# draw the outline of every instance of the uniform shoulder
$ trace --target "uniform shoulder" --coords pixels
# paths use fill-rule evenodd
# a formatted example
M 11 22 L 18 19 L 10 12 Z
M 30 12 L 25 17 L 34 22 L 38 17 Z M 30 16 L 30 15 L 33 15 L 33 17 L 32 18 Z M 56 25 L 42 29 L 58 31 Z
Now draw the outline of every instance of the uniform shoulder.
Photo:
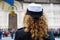
M 24 28 L 20 28 L 17 30 L 21 30 L 25 28 L 23 27 Z
M 17 29 L 16 34 L 17 35 L 21 37 L 22 38 L 27 34 L 24 30 L 24 28 L 19 28 L 21 29 Z
M 24 27 L 22 28 L 17 29 L 16 33 L 17 32 L 19 32 L 24 31 Z
M 24 27 L 22 28 L 17 29 L 16 33 L 21 34 L 25 34 L 27 32 L 24 32 Z

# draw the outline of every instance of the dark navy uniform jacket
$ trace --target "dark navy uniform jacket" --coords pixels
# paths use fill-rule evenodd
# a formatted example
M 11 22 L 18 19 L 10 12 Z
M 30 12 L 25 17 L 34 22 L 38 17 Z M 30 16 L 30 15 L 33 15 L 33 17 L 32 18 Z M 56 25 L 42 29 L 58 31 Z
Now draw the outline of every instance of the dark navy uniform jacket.
M 20 28 L 22 29 L 17 30 L 15 35 L 15 39 L 13 40 L 34 40 L 31 38 L 31 34 L 28 32 L 24 32 L 24 28 Z M 48 31 L 49 37 L 47 38 L 42 38 L 45 40 L 55 40 L 53 33 L 50 31 L 49 33 Z

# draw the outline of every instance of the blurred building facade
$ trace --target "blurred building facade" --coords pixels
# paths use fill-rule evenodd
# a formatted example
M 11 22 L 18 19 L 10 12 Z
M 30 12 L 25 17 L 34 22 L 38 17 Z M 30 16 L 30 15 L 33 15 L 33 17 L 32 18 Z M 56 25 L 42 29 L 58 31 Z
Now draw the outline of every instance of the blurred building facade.
M 60 4 L 60 0 L 23 0 L 21 1 L 28 2 L 33 2 L 44 3 L 51 3 Z M 21 0 L 17 0 L 19 1 Z
M 49 28 L 56 28 L 54 29 L 60 28 L 60 15 L 59 17 L 60 13 L 60 0 L 23 0 L 21 0 L 26 3 L 24 4 L 23 2 L 23 8 L 24 6 L 23 11 L 24 12 L 26 12 L 27 5 L 32 2 L 33 3 L 34 2 L 42 5 L 43 9 L 44 9 L 44 13 L 47 15 L 48 23 Z M 20 11 L 18 7 L 20 6 L 18 6 L 16 4 L 19 4 L 21 6 L 22 5 L 17 2 L 15 2 L 15 4 L 16 6 L 18 11 L 20 12 L 21 10 Z M 19 0 L 15 0 L 20 2 L 22 2 Z M 21 14 L 23 14 L 22 12 Z M 20 8 L 21 8 L 22 7 L 20 7 Z
M 17 16 L 16 20 L 17 19 L 17 22 L 16 23 L 17 23 L 17 28 L 20 28 L 23 27 L 24 25 L 23 25 L 23 18 L 24 18 L 24 15 L 26 11 L 27 5 L 30 4 L 30 2 L 36 2 L 42 5 L 43 9 L 44 9 L 44 12 L 47 18 L 48 26 L 49 26 L 49 28 L 53 28 L 54 29 L 54 28 L 57 29 L 57 28 L 60 28 L 60 0 L 23 0 L 24 3 L 23 3 L 23 10 L 21 4 L 18 2 L 19 0 L 18 1 L 16 0 L 14 1 L 15 3 L 14 3 L 14 9 Z M 7 9 L 9 11 L 3 10 L 0 8 L 0 27 L 2 29 L 2 28 L 9 28 L 9 14 L 10 14 L 10 11 L 9 8 Z M 5 5 L 7 5 L 6 3 Z M 25 3 L 26 2 L 26 3 Z M 6 7 L 6 6 L 5 7 Z M 6 9 L 6 8 L 5 8 Z M 14 28 L 14 27 L 13 27 Z

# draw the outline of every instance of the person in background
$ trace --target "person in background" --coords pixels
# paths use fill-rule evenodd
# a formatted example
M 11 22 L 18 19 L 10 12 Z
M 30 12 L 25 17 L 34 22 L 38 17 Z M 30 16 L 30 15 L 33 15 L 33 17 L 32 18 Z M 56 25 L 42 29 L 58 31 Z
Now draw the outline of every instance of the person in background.
M 11 31 L 11 36 L 12 40 L 14 38 L 14 34 L 15 32 L 13 28 Z
M 2 39 L 2 30 L 0 28 L 0 40 Z
M 23 22 L 24 26 L 24 28 L 21 28 L 16 31 L 15 38 L 14 40 L 55 40 L 53 32 L 49 31 L 48 30 L 47 20 L 43 12 L 43 9 L 41 5 L 39 4 L 32 3 L 30 4 L 29 5 L 27 8 L 26 14 L 25 14 Z

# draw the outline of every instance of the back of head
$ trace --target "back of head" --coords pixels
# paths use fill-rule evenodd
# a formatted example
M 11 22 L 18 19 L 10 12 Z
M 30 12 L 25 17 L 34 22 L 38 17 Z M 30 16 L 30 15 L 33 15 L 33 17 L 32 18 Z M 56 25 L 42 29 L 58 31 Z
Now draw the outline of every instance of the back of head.
M 47 37 L 48 35 L 47 34 L 47 30 L 48 26 L 47 25 L 45 16 L 43 14 L 43 9 L 40 4 L 36 4 L 32 3 L 31 5 L 30 3 L 27 9 L 26 15 L 25 15 L 24 19 L 23 23 L 24 21 L 25 31 L 26 32 L 30 32 L 31 34 L 32 39 L 37 40 L 37 39 L 42 40 L 44 38 L 42 37 Z

